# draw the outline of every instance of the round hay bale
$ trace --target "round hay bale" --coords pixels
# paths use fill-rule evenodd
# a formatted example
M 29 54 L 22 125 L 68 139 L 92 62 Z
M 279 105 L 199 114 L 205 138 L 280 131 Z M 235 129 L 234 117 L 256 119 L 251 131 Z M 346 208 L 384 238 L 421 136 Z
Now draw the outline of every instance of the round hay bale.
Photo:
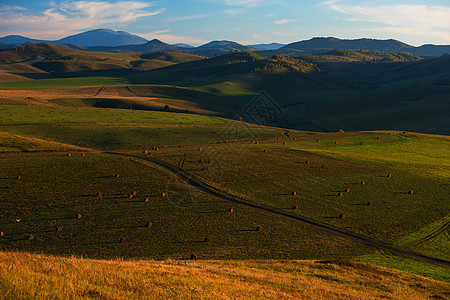
M 335 144 L 338 144 L 338 141 L 335 141 Z
M 57 227 L 57 232 L 61 232 L 62 231 L 62 227 Z
M 255 142 L 253 139 L 250 141 L 251 143 Z
M 212 162 L 212 160 L 208 160 L 208 164 L 211 164 Z
M 339 197 L 342 197 L 343 195 L 342 191 L 341 193 L 340 191 L 338 194 Z
M 367 205 L 369 206 L 373 206 L 373 202 L 368 202 Z
M 116 175 L 113 177 L 118 178 L 121 176 L 119 174 L 114 174 Z
M 360 142 L 360 145 L 364 145 L 364 142 Z
M 346 215 L 345 214 L 341 214 L 339 217 L 339 218 L 344 219 L 346 219 Z
M 166 197 L 166 193 L 162 192 L 164 193 L 161 193 L 162 198 L 163 197 Z
M 286 145 L 288 143 L 284 142 L 283 141 L 283 145 Z
M 80 155 L 83 157 L 85 157 L 85 154 L 83 153 Z
M 202 159 L 200 159 L 199 158 L 198 163 L 203 163 L 205 161 Z
M 31 241 L 35 239 L 35 237 L 31 234 L 28 236 L 28 240 Z
M 292 192 L 292 195 L 295 196 L 297 195 L 297 192 L 293 191 L 295 192 Z
M 77 214 L 76 218 L 79 219 L 83 218 L 82 217 L 82 215 L 81 214 Z
M 95 195 L 99 198 L 100 198 L 104 195 L 100 192 L 99 192 Z
M 146 227 L 150 228 L 150 226 L 151 228 L 153 224 L 150 222 L 148 222 Z
M 320 142 L 320 140 L 316 140 L 316 142 Z
M 258 140 L 257 142 L 256 140 L 255 144 L 259 144 Z
M 134 196 L 138 195 L 137 194 L 137 192 L 136 191 L 132 191 L 131 195 L 132 194 Z
M 131 194 L 127 197 L 130 199 L 132 199 L 134 197 L 133 194 Z
M 411 195 L 415 192 L 413 190 L 409 190 L 408 193 L 409 194 Z
M 381 139 L 379 138 L 381 137 L 377 136 L 377 140 Z
M 299 208 L 297 205 L 293 206 L 292 210 L 293 209 L 294 210 L 298 210 Z
M 361 185 L 365 185 L 365 181 L 361 181 Z
M 144 200 L 145 203 L 148 203 L 149 201 L 148 197 L 147 199 L 146 197 Z
M 20 176 L 18 176 L 15 178 L 19 180 L 23 178 L 19 175 Z
M 266 153 L 269 151 L 266 149 L 264 149 L 263 152 Z
M 4 236 L 4 232 L 0 232 L 0 237 L 3 237 Z
M 262 227 L 261 226 L 257 226 L 259 227 L 256 227 L 256 231 L 262 231 Z
M 157 148 L 154 148 L 155 151 L 159 151 L 159 148 L 155 147 Z
M 143 153 L 146 154 L 149 152 L 146 150 L 144 150 Z
M 188 157 L 188 153 L 185 153 L 184 156 L 187 157 Z
M 211 238 L 207 237 L 204 239 L 205 244 L 206 243 L 210 243 L 211 242 Z
M 281 139 L 277 137 L 276 140 L 277 140 Z
M 190 257 L 191 259 L 192 260 L 197 260 L 197 255 L 193 254 L 192 253 Z
M 228 211 L 228 212 L 233 213 L 234 211 L 233 207 L 232 209 L 231 207 Z
M 310 162 L 308 159 L 306 162 L 305 160 L 305 164 L 309 164 Z
M 70 155 L 71 157 L 71 153 L 70 153 L 65 154 L 69 157 Z
M 202 151 L 202 148 L 198 148 L 198 151 Z
M 348 188 L 344 191 L 347 193 L 351 192 L 350 191 L 350 189 Z
M 179 145 L 179 148 L 183 148 L 183 145 Z
M 392 177 L 392 174 L 388 174 L 387 177 L 390 178 Z
M 119 239 L 119 243 L 126 243 L 127 242 L 126 238 L 123 238 L 123 237 Z
M 298 138 L 294 137 L 293 140 L 296 140 Z

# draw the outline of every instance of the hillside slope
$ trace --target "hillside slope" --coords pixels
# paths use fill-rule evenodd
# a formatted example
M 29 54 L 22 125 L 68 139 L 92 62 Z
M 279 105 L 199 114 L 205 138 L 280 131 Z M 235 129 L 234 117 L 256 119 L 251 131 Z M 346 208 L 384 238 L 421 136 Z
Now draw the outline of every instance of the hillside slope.
M 368 299 L 379 298 L 402 299 L 447 298 L 450 293 L 450 285 L 404 272 L 365 264 L 342 261 L 166 261 L 134 261 L 112 260 L 107 261 L 37 255 L 9 252 L 0 252 L 0 289 L 4 298 L 53 298 L 58 299 L 71 298 L 96 299 L 100 298 L 117 299 L 145 298 L 158 299 L 166 298 L 227 299 L 243 298 L 248 299 L 321 299 Z

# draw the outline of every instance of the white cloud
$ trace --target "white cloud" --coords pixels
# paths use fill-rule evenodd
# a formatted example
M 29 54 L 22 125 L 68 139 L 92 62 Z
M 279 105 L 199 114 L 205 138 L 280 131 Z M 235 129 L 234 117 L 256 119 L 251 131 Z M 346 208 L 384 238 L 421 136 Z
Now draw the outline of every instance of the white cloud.
M 351 22 L 358 22 L 379 23 L 384 25 L 378 28 L 378 32 L 395 33 L 406 35 L 413 37 L 432 37 L 437 38 L 441 41 L 445 41 L 450 42 L 450 7 L 426 5 L 409 5 L 405 4 L 399 5 L 391 5 L 369 6 L 355 5 L 357 6 L 339 4 L 340 1 L 329 1 L 321 3 L 333 10 L 341 13 L 347 15 L 345 20 Z
M 127 1 L 120 1 L 115 3 L 103 2 L 79 1 L 72 1 L 70 2 L 64 2 L 58 5 L 53 3 L 51 8 L 36 14 L 17 9 L 4 12 L 0 14 L 0 25 L 4 34 L 20 34 L 42 39 L 56 39 L 71 34 L 79 33 L 84 30 L 98 28 L 104 25 L 112 25 L 121 24 L 133 21 L 139 18 L 153 16 L 162 13 L 164 9 L 149 11 L 148 8 L 155 5 L 149 2 Z
M 244 11 L 243 9 L 229 9 L 224 11 L 226 12 L 224 13 L 231 15 L 239 14 L 240 13 Z
M 283 25 L 289 23 L 293 21 L 292 19 L 281 19 L 283 20 L 279 20 L 272 22 L 275 24 L 279 25 Z
M 250 8 L 252 7 L 256 7 L 260 6 L 263 2 L 263 0 L 225 0 L 225 2 L 227 5 L 234 6 L 242 6 Z
M 170 22 L 186 21 L 191 20 L 200 19 L 208 17 L 208 15 L 204 14 L 201 14 L 197 15 L 191 15 L 183 16 L 168 18 L 167 21 Z

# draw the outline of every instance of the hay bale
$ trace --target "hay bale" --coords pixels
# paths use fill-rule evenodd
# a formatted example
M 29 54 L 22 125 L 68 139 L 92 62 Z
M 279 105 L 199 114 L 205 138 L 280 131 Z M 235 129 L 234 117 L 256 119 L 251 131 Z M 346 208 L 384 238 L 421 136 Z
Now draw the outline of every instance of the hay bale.
M 121 176 L 119 174 L 115 174 L 114 176 L 115 178 L 119 178 Z
M 256 231 L 262 231 L 262 227 L 261 226 L 257 226 L 259 227 L 256 227 Z
M 387 177 L 390 178 L 392 177 L 392 174 L 388 174 Z
M 360 145 L 364 145 L 364 142 L 360 142 Z
M 147 154 L 148 152 L 149 151 L 145 150 L 144 149 L 143 154 Z
M 299 208 L 297 205 L 293 206 L 292 210 L 293 209 L 294 210 L 298 210 Z
M 337 195 L 340 197 L 344 196 L 343 195 L 342 191 L 341 193 L 340 191 Z
M 83 153 L 80 155 L 83 157 L 85 157 L 85 154 Z
M 365 181 L 361 181 L 361 185 L 365 185 Z
M 306 162 L 305 160 L 305 164 L 309 164 L 310 162 L 308 159 Z
M 166 197 L 166 193 L 162 192 L 164 193 L 161 193 L 162 198 L 163 197 Z
M 150 228 L 150 226 L 151 228 L 153 224 L 150 222 L 148 222 L 146 227 Z
M 277 137 L 276 140 L 277 140 L 281 139 Z
M 377 136 L 377 140 L 381 139 L 379 138 L 381 137 Z
M 59 232 L 63 231 L 62 230 L 62 227 L 57 227 L 56 231 Z
M 31 234 L 28 236 L 28 240 L 31 241 L 35 239 L 35 237 Z
M 183 146 L 184 145 L 179 145 L 179 148 L 182 148 Z
M 202 151 L 202 148 L 198 148 L 198 151 Z
M 335 144 L 338 144 L 338 141 L 335 141 Z
M 257 142 L 256 140 L 255 144 L 259 144 L 258 140 Z
M 131 195 L 132 194 L 134 196 L 138 195 L 137 194 L 137 192 L 136 191 L 132 191 Z
M 295 196 L 297 195 L 297 192 L 293 191 L 295 192 L 292 192 L 292 195 Z
M 269 151 L 266 149 L 264 149 L 263 152 L 266 153 Z
M 154 149 L 155 151 L 159 151 L 159 148 L 155 147 Z
M 70 155 L 71 157 L 71 153 L 70 153 L 65 154 L 69 157 Z
M 99 192 L 95 195 L 99 198 L 100 198 L 104 195 L 100 192 Z
M 294 137 L 293 140 L 296 140 L 298 138 Z
M 231 207 L 228 211 L 228 212 L 233 213 L 234 211 L 233 207 L 232 209 Z
M 4 236 L 4 232 L 0 232 L 0 237 L 3 237 Z
M 341 214 L 339 217 L 339 218 L 344 219 L 346 218 L 346 215 L 345 214 Z
M 348 188 L 344 191 L 347 193 L 351 192 L 350 191 L 350 189 Z
M 202 159 L 200 159 L 199 158 L 198 163 L 203 163 L 205 161 Z
M 204 239 L 205 244 L 206 243 L 210 243 L 211 242 L 211 238 L 207 237 Z
M 132 199 L 134 197 L 131 193 L 128 197 L 130 199 Z
M 83 218 L 82 217 L 82 215 L 81 214 L 77 214 L 76 218 L 79 219 Z
M 286 145 L 288 143 L 284 142 L 283 141 L 283 145 Z
M 409 190 L 408 193 L 409 194 L 411 195 L 415 192 L 413 190 Z
M 192 260 L 197 260 L 197 255 L 193 254 L 192 253 L 190 257 L 191 259 Z
M 186 153 L 185 152 L 184 157 L 188 157 L 188 153 Z
M 20 175 L 15 178 L 18 180 L 22 179 L 22 178 Z
M 316 142 L 320 142 L 320 140 L 316 140 Z
M 373 206 L 373 203 L 372 202 L 368 202 L 367 205 L 369 206 Z
M 148 203 L 149 201 L 148 197 L 147 199 L 146 197 L 144 200 L 145 203 Z
M 123 237 L 119 239 L 119 243 L 126 243 L 127 242 L 126 238 L 123 238 Z

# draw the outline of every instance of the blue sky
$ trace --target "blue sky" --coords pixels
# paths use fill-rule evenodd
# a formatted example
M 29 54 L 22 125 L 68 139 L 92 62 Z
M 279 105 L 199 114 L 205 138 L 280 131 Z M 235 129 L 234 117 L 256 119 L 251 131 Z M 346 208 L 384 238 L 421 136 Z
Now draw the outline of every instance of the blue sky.
M 231 40 L 246 44 L 266 43 L 273 42 L 288 43 L 320 36 L 332 36 L 340 38 L 358 38 L 362 37 L 388 39 L 394 38 L 416 46 L 428 43 L 441 44 L 450 44 L 450 0 L 437 0 L 421 1 L 375 0 L 365 1 L 343 0 L 306 1 L 298 0 L 180 0 L 158 1 L 111 1 L 107 0 L 89 1 L 68 0 L 64 1 L 55 0 L 47 1 L 25 0 L 0 0 L 0 36 L 17 34 L 39 39 L 57 39 L 91 29 L 104 28 L 127 31 L 149 39 L 156 38 L 169 43 L 181 42 L 197 45 L 213 40 Z

